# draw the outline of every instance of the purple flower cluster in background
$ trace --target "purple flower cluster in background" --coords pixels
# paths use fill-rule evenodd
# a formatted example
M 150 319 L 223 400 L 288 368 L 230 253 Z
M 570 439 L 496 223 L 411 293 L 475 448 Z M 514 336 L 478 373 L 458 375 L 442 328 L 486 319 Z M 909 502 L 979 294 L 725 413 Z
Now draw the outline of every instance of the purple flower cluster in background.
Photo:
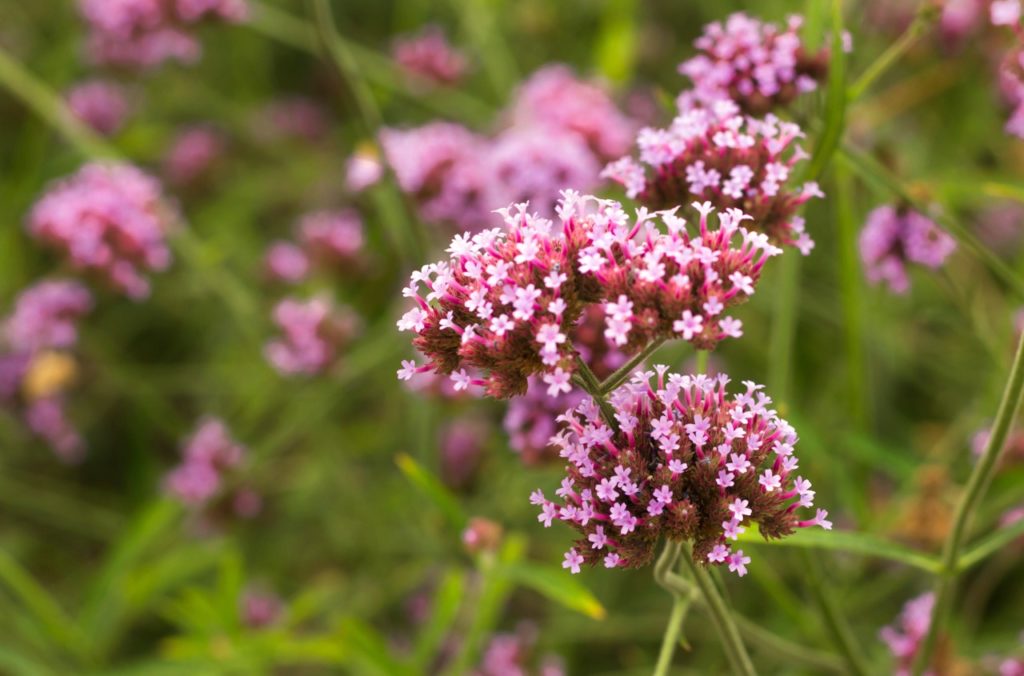
M 315 375 L 324 372 L 336 363 L 340 357 L 340 352 L 351 340 L 359 329 L 358 317 L 346 307 L 336 305 L 323 295 L 305 301 L 292 298 L 287 298 L 278 303 L 273 312 L 273 319 L 281 332 L 280 336 L 265 345 L 265 355 L 270 364 L 283 375 Z
M 105 136 L 111 136 L 121 129 L 129 113 L 129 103 L 123 87 L 113 82 L 99 79 L 82 82 L 76 85 L 67 92 L 66 99 L 68 107 L 75 116 L 98 133 Z
M 956 248 L 956 242 L 929 218 L 915 211 L 886 205 L 875 209 L 869 214 L 859 239 L 860 253 L 868 280 L 874 284 L 884 282 L 894 293 L 901 294 L 908 291 L 910 283 L 906 268 L 908 264 L 915 263 L 933 269 L 939 268 Z

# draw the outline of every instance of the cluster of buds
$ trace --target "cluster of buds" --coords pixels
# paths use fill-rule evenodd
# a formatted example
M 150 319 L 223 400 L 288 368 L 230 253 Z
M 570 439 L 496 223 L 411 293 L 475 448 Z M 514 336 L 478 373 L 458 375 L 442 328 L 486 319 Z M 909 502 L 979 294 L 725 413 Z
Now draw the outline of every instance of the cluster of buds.
M 54 280 L 41 282 L 23 291 L 17 298 L 13 311 L 2 323 L 2 351 L 0 355 L 0 402 L 20 415 L 31 432 L 50 446 L 60 459 L 70 462 L 80 459 L 86 447 L 83 440 L 66 415 L 66 393 L 75 380 L 78 369 L 71 352 L 78 340 L 77 322 L 92 309 L 93 301 L 88 289 L 75 282 Z
M 462 79 L 468 70 L 469 63 L 464 55 L 449 44 L 440 28 L 431 25 L 419 34 L 402 38 L 396 41 L 392 50 L 392 55 L 396 63 L 406 72 L 431 84 L 452 85 Z
M 579 79 L 565 66 L 551 66 L 538 71 L 525 82 L 504 118 L 510 123 L 492 137 L 476 134 L 456 124 L 437 122 L 409 130 L 386 129 L 380 134 L 381 146 L 402 190 L 413 197 L 425 221 L 452 224 L 460 230 L 478 231 L 493 224 L 493 209 L 514 202 L 530 200 L 532 209 L 550 217 L 561 189 L 591 190 L 599 183 L 600 162 L 624 153 L 630 144 L 635 125 L 618 110 L 603 88 Z
M 398 375 L 404 379 L 428 370 L 451 375 L 457 389 L 484 384 L 490 396 L 505 398 L 526 392 L 528 376 L 540 373 L 551 397 L 569 391 L 576 353 L 572 332 L 587 306 L 603 301 L 606 337 L 625 353 L 635 353 L 654 340 L 681 337 L 700 349 L 713 349 L 721 339 L 742 335 L 741 322 L 722 313 L 751 295 L 766 259 L 782 252 L 762 234 L 749 232 L 740 225 L 747 217 L 734 208 L 718 214 L 719 228 L 712 231 L 707 220 L 714 208 L 708 203 L 694 205 L 700 213 L 699 235 L 691 237 L 674 210 L 652 215 L 642 208 L 633 223 L 617 202 L 565 191 L 557 209 L 562 228 L 547 219 L 528 214 L 523 204 L 500 210 L 507 228 L 456 236 L 449 249 L 451 261 L 430 264 L 415 273 L 404 294 L 417 302 L 398 322 L 399 329 L 416 332 L 414 344 L 430 361 L 425 366 L 406 361 Z M 666 225 L 667 233 L 656 228 L 655 215 Z M 427 287 L 426 298 L 420 294 L 422 284 Z
M 867 278 L 873 285 L 884 281 L 894 293 L 901 294 L 907 292 L 910 283 L 906 268 L 908 263 L 916 263 L 932 269 L 938 269 L 956 248 L 956 241 L 925 215 L 909 209 L 890 206 L 882 206 L 872 211 L 868 216 L 859 239 L 860 252 Z
M 288 298 L 277 304 L 272 317 L 282 333 L 280 337 L 269 342 L 265 348 L 265 356 L 272 366 L 283 375 L 314 375 L 322 373 L 338 362 L 341 351 L 351 340 L 358 331 L 359 323 L 357 316 L 347 307 L 337 306 L 325 297 L 321 296 L 305 301 Z
M 103 80 L 90 80 L 76 85 L 68 91 L 65 98 L 69 109 L 75 117 L 101 135 L 111 136 L 121 129 L 129 113 L 129 104 L 123 88 L 116 83 Z
M 246 0 L 100 0 L 78 0 L 79 9 L 90 30 L 88 47 L 91 58 L 99 63 L 142 68 L 154 67 L 168 60 L 190 63 L 196 61 L 201 53 L 201 47 L 192 33 L 193 26 L 202 21 L 211 19 L 231 22 L 241 22 L 249 16 Z
M 149 295 L 149 283 L 142 273 L 166 269 L 172 260 L 165 236 L 177 216 L 163 199 L 160 183 L 131 165 L 91 163 L 83 167 L 74 175 L 55 184 L 33 207 L 28 220 L 29 232 L 39 240 L 63 253 L 74 268 L 97 274 L 117 290 L 135 299 Z
M 705 101 L 728 99 L 734 101 L 751 114 L 762 114 L 780 106 L 786 105 L 803 93 L 813 91 L 826 74 L 828 65 L 827 52 L 823 50 L 816 54 L 807 53 L 798 34 L 804 20 L 798 16 L 790 16 L 784 29 L 772 23 L 764 23 L 741 13 L 733 13 L 724 23 L 714 22 L 707 25 L 694 45 L 700 53 L 679 65 L 679 72 L 692 80 L 695 85 L 694 96 Z
M 605 567 L 639 567 L 651 562 L 659 538 L 692 542 L 694 561 L 725 566 L 742 577 L 751 558 L 729 544 L 755 522 L 764 538 L 781 538 L 802 527 L 832 528 L 825 510 L 817 510 L 813 518 L 801 519 L 798 510 L 812 507 L 814 495 L 810 482 L 794 474 L 798 464 L 794 451 L 797 432 L 770 407 L 772 400 L 749 381 L 743 394 L 726 396 L 727 376 L 667 374 L 668 366 L 655 366 L 655 372 L 640 372 L 609 397 L 615 420 L 607 420 L 591 398 L 561 418 L 565 426 L 555 440 L 567 462 L 565 479 L 556 493 L 561 502 L 548 500 L 540 489 L 531 494 L 531 502 L 541 508 L 540 521 L 547 527 L 559 520 L 580 531 L 581 537 L 566 554 L 563 566 L 577 574 L 582 564 L 602 561 Z
M 662 209 L 688 203 L 693 200 L 708 201 L 718 209 L 737 208 L 753 218 L 752 227 L 767 234 L 775 244 L 796 246 L 805 256 L 813 247 L 813 242 L 805 231 L 804 220 L 795 212 L 811 198 L 823 196 L 817 184 L 811 181 L 798 186 L 792 184 L 795 166 L 808 156 L 796 141 L 804 135 L 797 124 L 779 120 L 770 114 L 761 119 L 743 115 L 734 102 L 724 100 L 682 111 L 667 129 L 644 128 L 637 138 L 641 164 L 629 157 L 624 157 L 608 165 L 601 175 L 623 185 L 628 196 L 652 208 Z
M 348 269 L 358 265 L 364 242 L 363 224 L 358 214 L 350 210 L 335 211 L 319 211 L 304 215 L 297 224 L 298 244 L 279 240 L 269 247 L 265 260 L 267 271 L 274 280 L 295 283 L 305 279 L 315 264 L 326 269 Z
M 906 603 L 896 623 L 881 630 L 879 635 L 889 648 L 896 662 L 895 673 L 901 676 L 909 676 L 914 662 L 931 624 L 935 601 L 934 593 L 926 593 Z

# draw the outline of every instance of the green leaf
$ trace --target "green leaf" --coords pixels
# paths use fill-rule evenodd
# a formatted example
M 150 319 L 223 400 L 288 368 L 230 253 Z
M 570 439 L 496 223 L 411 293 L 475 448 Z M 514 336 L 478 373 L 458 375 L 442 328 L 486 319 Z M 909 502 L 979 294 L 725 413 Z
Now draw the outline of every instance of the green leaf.
M 47 636 L 54 646 L 59 646 L 79 658 L 88 659 L 89 647 L 80 629 L 48 591 L 40 584 L 16 561 L 4 551 L 0 549 L 0 589 L 4 589 L 19 602 L 29 618 L 39 627 L 42 635 Z
M 440 650 L 449 630 L 455 622 L 462 600 L 466 593 L 466 577 L 460 570 L 451 570 L 445 575 L 433 597 L 431 618 L 423 624 L 414 649 L 414 661 L 418 668 L 425 672 Z
M 758 545 L 819 549 L 858 554 L 895 561 L 936 574 L 941 568 L 940 562 L 933 557 L 874 535 L 849 531 L 828 531 L 818 528 L 802 528 L 785 538 L 768 540 L 760 537 L 757 527 L 751 527 L 738 538 L 741 542 Z
M 407 454 L 403 453 L 396 456 L 396 464 L 400 470 L 414 486 L 420 490 L 445 516 L 454 528 L 460 533 L 465 529 L 468 519 L 455 496 L 433 475 Z
M 365 673 L 382 674 L 386 676 L 398 676 L 414 673 L 411 668 L 393 657 L 387 643 L 379 633 L 361 620 L 354 618 L 349 618 L 343 621 L 339 630 L 340 637 L 350 649 L 352 658 L 356 662 L 361 666 L 361 670 L 355 673 Z
M 958 571 L 964 571 L 979 563 L 989 556 L 998 551 L 1016 539 L 1024 535 L 1024 519 L 1002 528 L 983 538 L 967 551 L 960 556 L 956 567 Z
M 607 615 L 606 610 L 594 595 L 575 577 L 569 575 L 565 570 L 534 563 L 525 562 L 501 567 L 500 572 L 515 583 L 532 589 L 550 600 L 570 609 L 581 613 L 595 620 L 603 620 Z
M 605 4 L 601 27 L 595 47 L 595 64 L 598 72 L 617 86 L 627 82 L 632 78 L 635 62 L 637 28 L 636 23 L 637 0 L 612 0 Z

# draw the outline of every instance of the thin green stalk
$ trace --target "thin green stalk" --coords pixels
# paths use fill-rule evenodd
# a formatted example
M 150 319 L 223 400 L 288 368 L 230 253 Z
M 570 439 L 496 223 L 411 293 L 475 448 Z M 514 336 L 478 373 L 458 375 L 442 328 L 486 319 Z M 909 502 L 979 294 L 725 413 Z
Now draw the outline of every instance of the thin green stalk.
M 846 663 L 849 672 L 858 676 L 866 676 L 871 672 L 863 650 L 857 641 L 845 617 L 840 610 L 830 589 L 826 587 L 820 560 L 804 549 L 800 552 L 804 570 L 808 572 L 811 592 L 825 620 L 826 627 Z
M 74 147 L 83 155 L 92 158 L 116 158 L 118 153 L 112 146 L 76 118 L 50 88 L 27 70 L 0 46 L 0 84 L 30 108 L 63 136 Z
M 692 600 L 691 596 L 675 595 L 668 623 L 666 627 L 654 672 L 654 676 L 666 676 L 669 672 L 674 654 L 679 643 L 683 623 Z
M 694 562 L 691 554 L 688 548 L 682 551 L 681 560 L 688 566 L 696 584 L 707 604 L 707 608 L 718 631 L 722 646 L 732 667 L 733 673 L 748 676 L 757 674 L 731 613 L 718 591 L 707 570 Z
M 776 297 L 770 341 L 770 358 L 768 378 L 773 397 L 782 405 L 789 405 L 789 398 L 793 347 L 796 325 L 797 305 L 799 301 L 799 289 L 798 282 L 801 259 L 793 252 L 787 252 L 779 262 Z
M 586 392 L 591 396 L 598 405 L 605 421 L 614 431 L 617 427 L 614 410 L 609 403 L 595 374 L 581 357 L 576 355 L 577 371 L 573 376 L 573 380 Z
M 362 119 L 367 137 L 376 147 L 379 156 L 383 154 L 376 136 L 383 125 L 383 119 L 375 98 L 361 71 L 349 45 L 338 33 L 331 7 L 330 0 L 311 0 L 317 28 L 323 45 L 344 79 L 354 98 Z M 418 260 L 424 247 L 423 234 L 414 224 L 404 197 L 390 168 L 385 165 L 385 181 L 371 192 L 384 225 L 390 233 L 396 247 L 404 258 Z
M 849 89 L 848 96 L 850 101 L 857 101 L 871 86 L 880 77 L 915 45 L 932 21 L 936 14 L 927 2 L 922 2 L 913 21 L 898 39 L 894 42 L 873 62 L 867 68 Z
M 1012 367 L 1002 396 L 989 439 L 982 455 L 976 464 L 955 513 L 952 528 L 943 548 L 942 565 L 935 588 L 935 607 L 931 624 L 914 664 L 914 675 L 920 676 L 929 665 L 936 646 L 937 640 L 949 618 L 953 595 L 956 589 L 960 552 L 974 511 L 985 495 L 1003 450 L 1008 434 L 1019 409 L 1024 391 L 1024 333 L 1019 340 Z
M 450 0 L 453 8 L 461 18 L 464 28 L 482 63 L 488 79 L 498 99 L 503 101 L 514 87 L 518 79 L 517 69 L 510 49 L 504 39 L 495 9 L 499 3 L 492 0 Z
M 836 218 L 838 229 L 839 279 L 843 316 L 845 349 L 847 373 L 847 405 L 851 420 L 858 431 L 865 430 L 867 421 L 865 377 L 866 373 L 863 334 L 863 317 L 862 284 L 858 261 L 857 246 L 857 225 L 854 215 L 851 182 L 848 167 L 838 162 L 835 168 Z
M 707 372 L 710 353 L 708 350 L 698 350 L 695 356 L 696 364 L 695 363 L 696 373 L 700 374 L 704 374 Z
M 643 350 L 633 357 L 625 364 L 610 375 L 600 384 L 600 391 L 604 394 L 612 392 L 628 379 L 633 370 L 659 349 L 665 341 L 664 339 L 658 339 L 648 344 Z

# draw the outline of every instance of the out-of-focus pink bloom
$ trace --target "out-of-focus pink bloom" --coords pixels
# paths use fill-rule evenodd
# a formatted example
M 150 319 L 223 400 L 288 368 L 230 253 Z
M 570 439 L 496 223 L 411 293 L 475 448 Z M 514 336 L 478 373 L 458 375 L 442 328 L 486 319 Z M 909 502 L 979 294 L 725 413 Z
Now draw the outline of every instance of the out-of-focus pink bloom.
M 993 203 L 985 207 L 978 215 L 976 219 L 976 231 L 979 238 L 992 249 L 1004 255 L 1011 256 L 1018 251 L 1024 236 L 1024 205 L 1017 202 L 1004 201 Z
M 1019 28 L 1022 10 L 1021 5 L 1021 0 L 992 0 L 989 10 L 989 15 L 991 23 L 996 26 L 1007 26 L 1015 28 Z M 960 0 L 960 2 L 968 2 L 968 0 Z
M 77 282 L 62 280 L 40 282 L 22 291 L 17 298 L 13 312 L 3 323 L 3 335 L 10 349 L 19 353 L 30 353 L 46 349 L 68 349 L 76 344 L 78 336 L 76 322 L 93 308 L 92 296 L 86 288 Z
M 176 215 L 163 200 L 160 183 L 131 165 L 91 163 L 81 168 L 76 174 L 54 184 L 33 208 L 28 220 L 29 231 L 36 238 L 64 254 L 75 268 L 97 274 L 114 288 L 136 300 L 149 295 L 150 285 L 142 273 L 167 269 L 172 259 L 165 235 Z
M 129 104 L 123 88 L 115 83 L 102 80 L 91 80 L 75 85 L 66 95 L 68 107 L 75 116 L 98 133 L 110 137 L 122 128 L 129 111 Z
M 201 53 L 201 47 L 191 32 L 193 24 L 206 19 L 233 22 L 244 21 L 248 15 L 248 6 L 245 0 L 78 0 L 79 10 L 89 26 L 89 53 L 93 60 L 99 63 L 146 68 L 158 65 L 168 60 L 175 60 L 187 63 L 196 61 Z
M 931 219 L 915 211 L 887 206 L 882 206 L 872 211 L 868 216 L 859 240 L 860 251 L 867 278 L 873 285 L 884 281 L 894 293 L 901 294 L 909 290 L 909 279 L 906 272 L 906 263 L 916 263 L 932 269 L 938 269 L 956 248 L 956 241 L 936 225 Z
M 483 653 L 480 665 L 472 672 L 473 676 L 565 676 L 565 670 L 558 658 L 551 655 L 545 656 L 538 661 L 535 656 L 536 630 L 532 625 L 522 624 L 515 633 L 499 633 L 492 636 Z
M 888 645 L 896 663 L 895 675 L 900 676 L 909 676 L 914 660 L 931 623 L 935 600 L 934 593 L 927 593 L 907 602 L 895 624 L 882 628 L 879 634 L 880 638 Z
M 580 136 L 555 127 L 535 126 L 521 126 L 509 129 L 495 139 L 486 157 L 485 164 L 493 176 L 491 198 L 493 204 L 504 204 L 528 202 L 532 210 L 546 217 L 553 216 L 561 191 L 569 188 L 586 192 L 597 186 L 600 167 L 596 159 Z
M 440 473 L 443 481 L 451 488 L 460 490 L 468 488 L 472 483 L 480 466 L 485 445 L 490 434 L 488 426 L 481 420 L 460 418 L 453 421 L 441 430 L 440 448 L 441 452 L 440 463 Z
M 1021 32 L 1021 45 L 1012 50 L 1006 57 L 1001 66 L 999 75 L 1001 89 L 1013 109 L 1004 129 L 1009 134 L 1024 139 L 1024 28 Z
M 362 221 L 357 213 L 351 210 L 313 212 L 302 217 L 298 225 L 299 236 L 301 244 L 310 257 L 324 259 L 333 263 L 352 261 L 358 256 L 363 247 L 364 241 Z
M 200 422 L 194 433 L 185 443 L 182 449 L 182 462 L 165 477 L 164 485 L 169 494 L 188 506 L 197 507 L 205 505 L 218 493 L 222 484 L 222 474 L 241 465 L 247 450 L 232 439 L 226 425 L 218 418 L 206 418 Z
M 271 365 L 283 375 L 313 375 L 323 372 L 337 361 L 340 350 L 356 332 L 358 324 L 356 317 L 349 309 L 335 306 L 323 296 L 304 301 L 289 298 L 282 301 L 274 308 L 273 319 L 283 333 L 280 338 L 270 341 L 265 348 L 265 355 Z
M 495 206 L 490 197 L 492 175 L 482 161 L 487 149 L 487 141 L 459 125 L 442 122 L 436 122 L 408 130 L 385 129 L 380 132 L 380 140 L 386 160 L 394 172 L 400 188 L 413 197 L 423 218 L 429 222 L 454 224 L 459 230 L 477 231 L 494 222 L 491 211 Z
M 271 126 L 282 136 L 304 140 L 311 143 L 318 141 L 327 134 L 329 127 L 328 117 L 322 106 L 314 100 L 300 96 L 296 96 L 279 100 L 272 103 L 266 108 L 266 113 Z
M 24 412 L 25 422 L 31 431 L 46 442 L 64 462 L 76 462 L 84 456 L 85 445 L 81 437 L 65 416 L 65 403 L 61 397 L 49 397 L 30 402 Z
M 233 496 L 231 502 L 232 511 L 239 517 L 245 519 L 252 519 L 259 515 L 263 507 L 263 498 L 259 493 L 250 488 L 241 488 Z
M 557 431 L 556 418 L 567 410 L 580 404 L 585 396 L 581 391 L 574 389 L 567 393 L 561 393 L 555 397 L 549 397 L 546 392 L 547 385 L 543 384 L 538 377 L 530 377 L 526 395 L 510 399 L 503 423 L 504 428 L 509 437 L 509 444 L 512 449 L 520 454 L 525 464 L 532 464 L 557 458 L 557 448 L 549 443 Z
M 256 589 L 249 589 L 244 592 L 240 603 L 242 620 L 245 625 L 254 629 L 259 629 L 267 627 L 277 622 L 283 613 L 284 605 L 281 599 L 276 595 Z
M 356 149 L 346 162 L 346 169 L 345 185 L 348 192 L 358 193 L 377 183 L 383 175 L 383 166 L 377 154 L 371 149 Z
M 286 241 L 275 241 L 268 249 L 265 259 L 265 267 L 270 277 L 275 280 L 287 283 L 296 283 L 306 278 L 310 271 L 310 262 L 308 257 L 301 247 Z
M 703 35 L 694 42 L 699 53 L 679 66 L 680 73 L 692 79 L 697 97 L 705 101 L 732 99 L 748 113 L 763 114 L 778 106 L 784 106 L 801 94 L 815 89 L 827 70 L 827 51 L 809 55 L 800 40 L 799 31 L 803 21 L 802 17 L 790 16 L 784 29 L 772 23 L 764 23 L 741 13 L 733 13 L 724 23 L 714 22 L 705 26 Z
M 170 182 L 179 185 L 190 185 L 204 177 L 214 164 L 223 156 L 226 144 L 222 134 L 206 126 L 201 125 L 188 128 L 179 133 L 174 139 L 164 158 L 164 172 Z
M 543 125 L 567 130 L 580 136 L 595 154 L 604 159 L 611 159 L 628 151 L 635 132 L 635 124 L 619 110 L 606 91 L 598 85 L 577 78 L 569 67 L 562 65 L 551 65 L 536 71 L 521 87 L 512 106 L 512 117 L 516 125 Z M 565 185 L 576 190 L 581 186 Z
M 468 61 L 463 54 L 449 45 L 442 30 L 435 26 L 430 26 L 418 34 L 401 38 L 396 40 L 392 52 L 393 57 L 400 67 L 410 74 L 436 84 L 452 85 L 462 79 L 468 68 Z

